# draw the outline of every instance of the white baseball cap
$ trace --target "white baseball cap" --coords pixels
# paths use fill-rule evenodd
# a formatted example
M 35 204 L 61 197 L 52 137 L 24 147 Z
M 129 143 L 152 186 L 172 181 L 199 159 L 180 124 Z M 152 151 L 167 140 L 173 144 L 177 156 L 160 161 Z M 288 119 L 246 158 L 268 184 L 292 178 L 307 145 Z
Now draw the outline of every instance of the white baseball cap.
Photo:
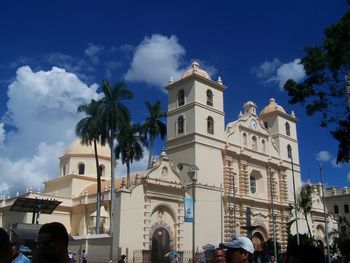
M 219 247 L 225 249 L 236 249 L 240 248 L 243 249 L 252 254 L 254 253 L 254 247 L 252 242 L 249 238 L 241 236 L 236 236 L 238 237 L 235 237 L 228 242 L 226 243 L 220 243 Z

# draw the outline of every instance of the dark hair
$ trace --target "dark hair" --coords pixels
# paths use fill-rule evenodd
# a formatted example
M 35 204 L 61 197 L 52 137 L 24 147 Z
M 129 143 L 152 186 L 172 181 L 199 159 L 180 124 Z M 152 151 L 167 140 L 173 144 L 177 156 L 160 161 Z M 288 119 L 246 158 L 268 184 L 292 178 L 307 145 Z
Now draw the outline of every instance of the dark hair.
M 10 262 L 7 260 L 10 260 L 10 241 L 8 233 L 2 228 L 0 228 L 0 262 Z
M 58 240 L 62 238 L 64 241 L 67 248 L 68 246 L 68 234 L 66 229 L 64 225 L 58 222 L 51 222 L 53 223 L 49 223 L 42 225 L 39 231 L 39 235 L 43 233 L 50 233 L 54 240 Z
M 127 257 L 124 255 L 122 255 L 121 258 L 124 259 Z

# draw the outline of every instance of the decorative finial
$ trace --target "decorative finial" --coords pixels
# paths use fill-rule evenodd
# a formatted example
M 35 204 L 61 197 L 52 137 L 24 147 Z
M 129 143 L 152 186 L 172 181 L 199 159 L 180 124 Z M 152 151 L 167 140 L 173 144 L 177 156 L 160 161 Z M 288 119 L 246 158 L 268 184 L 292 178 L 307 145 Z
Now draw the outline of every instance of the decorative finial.
M 192 64 L 192 68 L 195 69 L 196 68 L 200 68 L 200 66 L 198 62 L 194 61 Z
M 295 114 L 293 110 L 292 109 L 291 116 L 295 117 Z
M 121 188 L 125 188 L 126 184 L 125 183 L 125 179 L 123 176 L 121 184 Z
M 243 116 L 242 111 L 240 111 L 239 114 L 238 118 L 239 116 L 239 118 Z
M 217 80 L 217 82 L 219 85 L 223 85 L 223 83 L 221 77 L 219 76 Z
M 16 197 L 20 196 L 19 195 L 19 192 L 16 192 Z
M 171 75 L 169 82 L 169 84 L 171 84 L 175 81 L 173 81 L 173 77 Z

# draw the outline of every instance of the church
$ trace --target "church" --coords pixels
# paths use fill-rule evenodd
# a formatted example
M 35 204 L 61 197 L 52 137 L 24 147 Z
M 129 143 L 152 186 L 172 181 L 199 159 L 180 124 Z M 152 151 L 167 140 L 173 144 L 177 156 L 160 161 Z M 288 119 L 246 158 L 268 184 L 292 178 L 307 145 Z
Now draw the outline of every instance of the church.
M 44 192 L 40 193 L 28 188 L 25 194 L 10 198 L 0 197 L 0 226 L 20 235 L 20 228 L 34 222 L 33 214 L 11 211 L 11 206 L 19 196 L 37 199 L 53 199 L 60 202 L 52 214 L 41 213 L 37 221 L 41 224 L 53 221 L 63 222 L 71 236 L 70 250 L 80 252 L 84 249 L 89 253 L 89 262 L 105 262 L 112 258 L 115 263 L 121 254 L 126 254 L 129 262 L 142 262 L 146 257 L 151 262 L 165 262 L 164 255 L 171 251 L 178 251 L 184 260 L 191 258 L 193 250 L 200 251 L 208 244 L 216 244 L 228 240 L 235 235 L 249 236 L 253 241 L 256 250 L 262 250 L 264 242 L 273 237 L 273 226 L 275 221 L 276 237 L 283 252 L 287 247 L 288 224 L 293 218 L 289 209 L 294 200 L 293 184 L 298 194 L 301 187 L 301 177 L 299 157 L 296 116 L 293 112 L 288 113 L 272 97 L 260 112 L 254 102 L 250 101 L 243 104 L 243 110 L 236 120 L 225 122 L 224 101 L 225 86 L 220 77 L 215 82 L 195 61 L 178 81 L 171 80 L 166 87 L 168 94 L 167 125 L 167 147 L 145 172 L 132 175 L 131 185 L 128 189 L 123 178 L 116 179 L 115 207 L 112 236 L 109 231 L 111 190 L 110 169 L 110 148 L 98 145 L 98 156 L 102 173 L 102 189 L 100 234 L 96 234 L 96 171 L 93 147 L 81 145 L 78 139 L 71 144 L 59 159 L 58 177 L 44 182 Z M 320 186 L 312 186 L 311 190 L 315 205 L 310 220 L 313 235 L 325 244 L 324 237 L 325 229 Z M 300 213 L 299 233 L 307 232 L 305 221 Z M 329 231 L 336 228 L 330 219 Z M 290 229 L 295 234 L 295 224 Z

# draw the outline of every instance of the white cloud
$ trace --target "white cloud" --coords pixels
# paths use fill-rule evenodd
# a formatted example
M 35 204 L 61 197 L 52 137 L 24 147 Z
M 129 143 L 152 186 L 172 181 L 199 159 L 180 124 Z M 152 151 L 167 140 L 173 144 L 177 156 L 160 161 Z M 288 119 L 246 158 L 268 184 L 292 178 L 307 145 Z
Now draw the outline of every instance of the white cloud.
M 295 59 L 294 61 L 281 65 L 277 70 L 276 80 L 278 81 L 280 89 L 283 90 L 283 87 L 285 83 L 288 79 L 292 79 L 297 82 L 301 81 L 305 76 L 305 72 L 303 67 L 304 66 L 300 64 L 300 59 Z
M 63 69 L 54 67 L 49 71 L 43 71 L 33 72 L 29 66 L 25 66 L 18 69 L 16 79 L 8 86 L 8 93 L 7 112 L 2 119 L 6 127 L 10 127 L 7 133 L 0 136 L 7 135 L 0 153 L 0 180 L 7 183 L 0 186 L 0 191 L 23 189 L 30 184 L 34 187 L 39 187 L 44 180 L 56 176 L 58 167 L 58 157 L 62 152 L 65 146 L 75 138 L 74 131 L 76 123 L 83 117 L 75 112 L 79 104 L 88 102 L 93 98 L 98 99 L 97 84 L 88 86 L 78 78 L 75 74 L 67 72 Z
M 316 153 L 316 160 L 322 162 L 327 162 L 331 160 L 332 156 L 330 153 L 330 152 L 323 150 L 324 151 L 320 151 L 317 155 Z
M 300 59 L 298 58 L 294 59 L 293 61 L 288 63 L 282 64 L 279 59 L 275 58 L 273 60 L 264 62 L 257 68 L 253 68 L 253 72 L 257 77 L 257 78 L 261 80 L 265 83 L 272 83 L 277 84 L 282 91 L 285 83 L 288 79 L 292 79 L 296 81 L 296 82 L 300 82 L 305 76 L 305 72 L 302 64 L 300 64 Z
M 340 168 L 344 166 L 340 163 L 337 164 L 337 162 L 336 158 L 333 158 L 331 161 L 331 165 L 336 168 Z
M 281 64 L 281 63 L 278 58 L 274 58 L 274 59 L 270 61 L 266 61 L 261 64 L 258 68 L 253 68 L 253 71 L 256 75 L 258 79 L 263 79 L 270 78 L 274 75 L 275 75 L 278 68 Z
M 159 87 L 164 87 L 168 82 L 171 76 L 175 79 L 179 79 L 184 70 L 185 69 L 181 69 L 182 60 L 186 52 L 184 48 L 179 44 L 176 36 L 167 37 L 162 35 L 155 34 L 150 37 L 146 37 L 138 46 L 135 51 L 131 65 L 131 67 L 125 75 L 125 79 L 129 81 L 142 82 Z
M 5 139 L 5 136 L 4 123 L 1 123 L 0 121 L 0 148 L 2 147 Z
M 84 50 L 84 54 L 89 57 L 94 64 L 98 64 L 100 61 L 99 57 L 98 56 L 104 51 L 104 47 L 99 45 L 94 45 L 96 44 L 89 43 L 87 48 Z
M 4 183 L 0 185 L 0 193 L 11 190 L 23 193 L 26 187 L 32 187 L 36 191 L 39 189 L 43 190 L 43 182 L 47 179 L 51 179 L 57 176 L 58 166 L 58 158 L 62 153 L 64 149 L 64 145 L 61 141 L 52 145 L 49 145 L 45 143 L 40 143 L 35 154 L 33 157 L 27 158 L 21 158 L 13 161 L 8 158 L 0 157 L 0 165 L 3 175 L 6 176 L 6 180 L 2 180 Z

